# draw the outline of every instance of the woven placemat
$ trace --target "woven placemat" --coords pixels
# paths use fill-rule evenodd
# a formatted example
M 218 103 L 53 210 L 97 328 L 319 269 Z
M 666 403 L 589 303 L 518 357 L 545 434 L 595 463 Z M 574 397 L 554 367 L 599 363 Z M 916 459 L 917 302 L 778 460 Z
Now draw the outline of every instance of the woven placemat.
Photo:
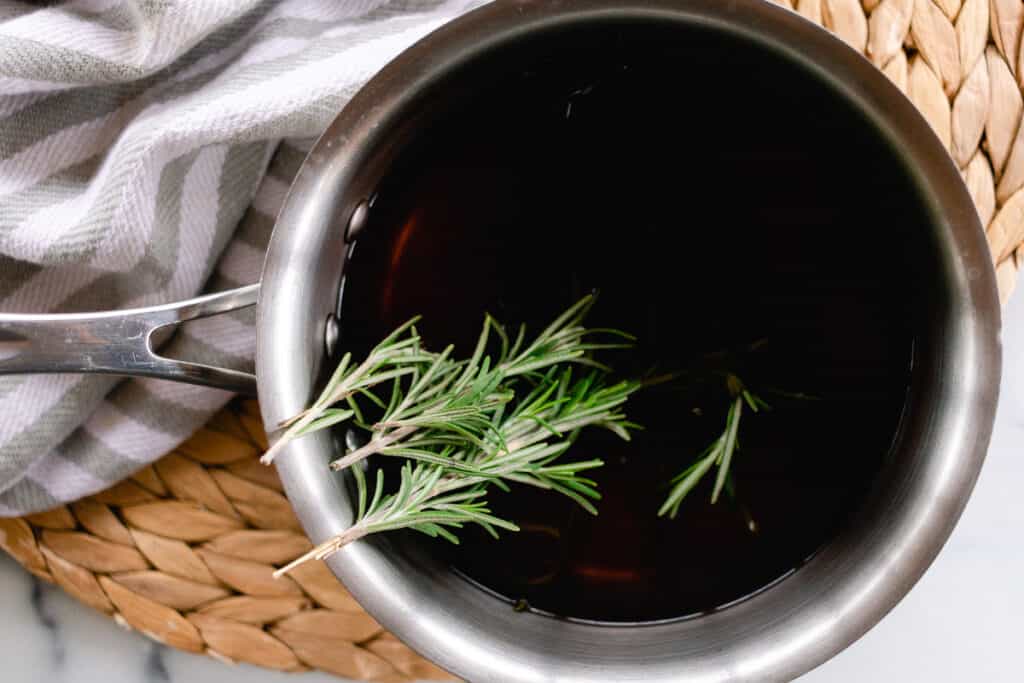
M 44 514 L 0 521 L 0 545 L 34 575 L 57 584 L 83 602 L 170 646 L 287 671 L 315 668 L 352 678 L 376 681 L 447 680 L 451 676 L 422 659 L 367 616 L 322 563 L 307 563 L 283 580 L 272 580 L 271 571 L 310 548 L 272 470 L 259 465 L 256 457 L 266 444 L 255 402 L 236 402 L 187 442 L 153 466 L 101 494 Z M 1010 295 L 1024 256 L 1024 147 L 1023 50 L 1024 0 L 774 0 L 827 27 L 874 62 L 924 113 L 962 172 L 987 232 L 1003 300 Z
M 56 584 L 82 602 L 167 645 L 227 660 L 287 671 L 318 669 L 354 679 L 393 683 L 416 680 L 451 680 L 451 676 L 414 653 L 365 613 L 322 562 L 308 562 L 281 579 L 271 578 L 273 570 L 311 548 L 285 496 L 274 469 L 259 464 L 258 457 L 267 444 L 255 401 L 236 401 L 185 443 L 153 465 L 102 493 L 65 507 L 19 519 L 0 519 L 0 545 L 34 575 Z

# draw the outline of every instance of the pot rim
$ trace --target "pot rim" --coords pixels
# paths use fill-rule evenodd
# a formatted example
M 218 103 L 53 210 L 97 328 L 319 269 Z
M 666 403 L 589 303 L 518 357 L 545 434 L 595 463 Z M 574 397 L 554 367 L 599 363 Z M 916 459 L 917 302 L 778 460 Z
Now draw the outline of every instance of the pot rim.
M 290 190 L 275 227 L 265 265 L 259 308 L 257 371 L 264 422 L 271 427 L 303 409 L 310 401 L 325 353 L 308 339 L 322 339 L 327 314 L 334 312 L 346 246 L 337 225 L 345 225 L 380 174 L 418 102 L 454 68 L 522 35 L 576 22 L 638 17 L 703 26 L 757 43 L 815 73 L 864 113 L 903 156 L 931 211 L 941 248 L 942 268 L 953 296 L 935 374 L 936 393 L 917 418 L 918 433 L 900 448 L 929 455 L 912 458 L 912 475 L 872 497 L 871 512 L 787 579 L 728 608 L 696 619 L 631 626 L 594 625 L 496 609 L 500 602 L 450 574 L 431 559 L 396 547 L 389 539 L 354 544 L 328 560 L 329 566 L 373 617 L 422 654 L 470 681 L 560 681 L 781 680 L 798 676 L 835 655 L 873 626 L 906 594 L 931 563 L 952 530 L 980 471 L 993 425 L 1000 367 L 998 299 L 987 244 L 970 196 L 948 154 L 914 106 L 871 64 L 819 26 L 765 0 L 582 0 L 567 2 L 508 0 L 480 8 L 435 31 L 391 62 L 352 99 L 314 146 Z M 352 518 L 344 479 L 325 468 L 334 450 L 329 434 L 318 433 L 291 443 L 276 461 L 289 497 L 310 539 L 317 543 L 346 528 Z

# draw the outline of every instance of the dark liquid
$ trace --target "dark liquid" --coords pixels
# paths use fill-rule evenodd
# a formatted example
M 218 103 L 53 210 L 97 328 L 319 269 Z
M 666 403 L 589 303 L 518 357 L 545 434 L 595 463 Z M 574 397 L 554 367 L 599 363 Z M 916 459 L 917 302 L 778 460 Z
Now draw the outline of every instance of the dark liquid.
M 766 397 L 775 408 L 770 414 L 745 415 L 733 469 L 737 497 L 709 505 L 711 476 L 690 495 L 673 521 L 656 517 L 668 484 L 723 428 L 725 410 L 720 393 L 659 387 L 639 394 L 626 405 L 629 418 L 646 426 L 628 445 L 604 430 L 588 430 L 566 457 L 606 461 L 594 475 L 603 496 L 595 518 L 557 494 L 522 487 L 491 495 L 492 508 L 524 528 L 495 541 L 476 528 L 461 531 L 462 546 L 435 545 L 463 574 L 513 601 L 562 616 L 613 621 L 638 621 L 678 617 L 714 609 L 757 591 L 801 565 L 847 522 L 888 454 L 906 398 L 913 338 L 902 238 L 924 224 L 916 192 L 890 150 L 828 91 L 793 66 L 779 65 L 753 47 L 721 46 L 696 33 L 689 42 L 610 30 L 575 36 L 519 66 L 482 88 L 399 160 L 383 182 L 348 268 L 342 315 L 342 348 L 360 352 L 415 313 L 424 315 L 421 330 L 435 350 L 452 341 L 468 354 L 485 312 L 536 332 L 572 302 L 592 290 L 600 293 L 588 324 L 629 330 L 641 340 L 635 350 L 605 357 L 623 375 L 693 366 L 711 351 L 768 340 L 735 368 L 752 388 L 775 387 L 820 397 L 813 401 Z

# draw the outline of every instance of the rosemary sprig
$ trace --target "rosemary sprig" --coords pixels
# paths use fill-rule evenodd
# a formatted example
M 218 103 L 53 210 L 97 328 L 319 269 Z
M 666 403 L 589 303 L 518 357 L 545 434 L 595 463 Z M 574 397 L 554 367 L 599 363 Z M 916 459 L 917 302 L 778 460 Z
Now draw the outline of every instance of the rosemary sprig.
M 731 484 L 730 469 L 734 453 L 737 449 L 739 428 L 745 403 L 754 413 L 770 408 L 767 403 L 747 389 L 735 375 L 728 374 L 726 380 L 731 399 L 723 431 L 698 457 L 695 461 L 671 480 L 672 488 L 658 512 L 658 516 L 668 516 L 674 520 L 683 500 L 703 479 L 716 466 L 717 471 L 711 497 L 711 504 L 717 503 L 722 491 Z
M 632 337 L 616 330 L 588 329 L 581 324 L 594 301 L 589 295 L 563 313 L 528 344 L 523 326 L 513 340 L 499 323 L 488 315 L 471 358 L 453 360 L 451 346 L 436 355 L 423 349 L 413 321 L 404 325 L 379 344 L 362 364 L 353 367 L 347 354 L 313 406 L 284 426 L 288 429 L 268 454 L 271 459 L 285 441 L 344 422 L 370 433 L 368 440 L 331 464 L 335 470 L 352 469 L 359 504 L 353 525 L 281 570 L 279 574 L 308 559 L 326 557 L 347 544 L 373 533 L 408 528 L 457 542 L 455 531 L 472 522 L 495 534 L 497 528 L 516 530 L 514 523 L 491 515 L 485 496 L 491 484 L 505 489 L 512 482 L 558 491 L 596 515 L 592 500 L 599 498 L 594 482 L 579 474 L 602 464 L 598 459 L 569 463 L 555 463 L 585 426 L 600 425 L 628 440 L 631 424 L 619 408 L 641 384 L 634 381 L 608 382 L 608 368 L 591 358 L 592 351 L 628 347 Z M 377 469 L 372 487 L 367 483 L 364 460 L 374 455 L 404 458 L 398 490 L 386 493 L 384 469 Z M 390 383 L 390 395 L 386 403 L 373 390 Z M 591 341 L 597 333 L 612 335 L 619 341 L 601 343 Z M 364 417 L 372 407 L 382 415 L 372 423 Z M 574 378 L 573 365 L 590 368 L 582 377 Z M 487 351 L 496 342 L 498 348 L 493 357 Z
M 626 381 L 606 386 L 598 370 L 576 381 L 568 368 L 557 374 L 553 367 L 537 385 L 509 411 L 495 410 L 492 415 L 492 430 L 480 444 L 443 439 L 434 444 L 421 443 L 417 448 L 391 445 L 378 453 L 404 457 L 399 489 L 395 494 L 385 494 L 385 474 L 378 468 L 372 488 L 361 466 L 352 467 L 357 493 L 356 519 L 350 527 L 278 571 L 279 575 L 310 559 L 323 559 L 350 543 L 373 533 L 408 528 L 458 544 L 456 531 L 473 522 L 496 536 L 496 529 L 519 530 L 513 522 L 493 516 L 485 501 L 489 484 L 505 488 L 508 481 L 558 491 L 576 502 L 593 514 L 597 513 L 591 501 L 601 498 L 593 481 L 579 474 L 603 464 L 599 459 L 565 463 L 555 462 L 569 447 L 582 427 L 600 424 L 628 440 L 630 424 L 618 408 L 640 384 Z

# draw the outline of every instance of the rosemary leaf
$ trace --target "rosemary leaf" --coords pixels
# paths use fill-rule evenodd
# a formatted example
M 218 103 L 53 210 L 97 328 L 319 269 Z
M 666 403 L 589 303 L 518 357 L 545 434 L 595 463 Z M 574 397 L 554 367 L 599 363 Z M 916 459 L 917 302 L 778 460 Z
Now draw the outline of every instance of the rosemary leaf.
M 711 499 L 712 504 L 716 503 L 726 480 L 737 443 L 737 433 L 744 403 L 741 396 L 737 396 L 730 407 L 728 421 L 728 428 L 714 487 Z

